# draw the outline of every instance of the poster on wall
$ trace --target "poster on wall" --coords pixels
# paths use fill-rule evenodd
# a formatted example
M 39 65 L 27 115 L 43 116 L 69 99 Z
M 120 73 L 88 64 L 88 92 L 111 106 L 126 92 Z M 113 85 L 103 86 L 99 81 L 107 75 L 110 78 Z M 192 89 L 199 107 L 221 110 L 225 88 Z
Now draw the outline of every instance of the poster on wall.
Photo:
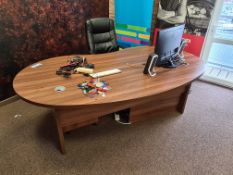
M 118 45 L 122 47 L 128 47 L 144 45 L 149 45 L 150 41 L 151 26 L 154 0 L 147 0 L 142 2 L 142 0 L 115 0 L 115 22 L 116 30 Z
M 161 29 L 174 26 L 183 23 L 185 23 L 185 33 L 183 37 L 191 40 L 191 43 L 184 49 L 187 51 L 192 53 L 197 56 L 200 56 L 202 47 L 204 42 L 204 40 L 214 8 L 215 2 L 217 0 L 160 0 L 158 13 L 157 18 L 156 27 Z
M 206 34 L 213 11 L 215 3 L 216 0 L 198 0 L 200 1 L 194 0 L 188 0 L 187 5 L 186 27 L 186 32 L 197 36 L 205 36 Z
M 191 41 L 191 43 L 187 46 L 185 50 L 199 57 L 201 56 L 201 53 L 203 46 L 205 38 L 214 8 L 214 7 L 216 0 L 188 0 L 187 5 L 186 27 L 185 31 L 184 38 L 192 40 Z

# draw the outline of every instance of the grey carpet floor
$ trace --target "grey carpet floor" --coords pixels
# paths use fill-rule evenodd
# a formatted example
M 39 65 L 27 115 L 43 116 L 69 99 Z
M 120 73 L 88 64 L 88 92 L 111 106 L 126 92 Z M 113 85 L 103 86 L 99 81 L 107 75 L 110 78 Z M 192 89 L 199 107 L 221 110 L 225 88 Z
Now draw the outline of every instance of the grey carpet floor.
M 57 147 L 57 139 L 56 130 L 51 111 L 45 108 L 34 106 L 20 100 L 0 108 L 0 175 L 7 175 L 21 174 L 50 175 L 158 175 L 190 175 L 228 175 L 233 174 L 233 91 L 231 90 L 197 81 L 192 85 L 192 92 L 189 97 L 186 109 L 183 115 L 172 113 L 165 116 L 158 116 L 152 119 L 127 126 L 116 123 L 110 118 L 104 118 L 99 125 L 83 127 L 65 135 L 65 142 L 67 151 L 67 155 L 61 155 Z

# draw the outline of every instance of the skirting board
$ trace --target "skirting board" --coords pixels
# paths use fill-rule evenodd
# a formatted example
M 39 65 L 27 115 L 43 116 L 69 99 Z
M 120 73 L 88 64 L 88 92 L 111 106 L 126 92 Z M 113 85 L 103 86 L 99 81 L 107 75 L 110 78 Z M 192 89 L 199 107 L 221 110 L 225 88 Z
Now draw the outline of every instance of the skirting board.
M 17 95 L 13 96 L 5 100 L 1 101 L 0 102 L 0 107 L 14 102 L 20 99 L 21 98 Z

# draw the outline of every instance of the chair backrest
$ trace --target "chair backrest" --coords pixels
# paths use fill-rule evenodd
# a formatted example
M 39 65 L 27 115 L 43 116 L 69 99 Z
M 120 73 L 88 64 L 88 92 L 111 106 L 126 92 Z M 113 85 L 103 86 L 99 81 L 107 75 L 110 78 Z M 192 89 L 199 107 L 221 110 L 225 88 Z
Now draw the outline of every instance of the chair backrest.
M 106 18 L 94 18 L 86 21 L 86 30 L 87 38 L 90 50 L 90 53 L 94 54 L 95 53 L 104 53 L 113 52 L 118 50 L 118 47 L 116 41 L 116 36 L 115 31 L 114 22 L 112 19 Z

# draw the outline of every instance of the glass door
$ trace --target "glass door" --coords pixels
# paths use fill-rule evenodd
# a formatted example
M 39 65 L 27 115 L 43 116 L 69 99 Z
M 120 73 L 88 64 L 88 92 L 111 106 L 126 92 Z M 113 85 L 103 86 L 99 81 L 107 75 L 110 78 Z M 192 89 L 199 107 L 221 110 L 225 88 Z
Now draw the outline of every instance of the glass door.
M 215 5 L 215 9 L 210 25 L 205 43 L 204 49 L 203 50 L 202 57 L 207 63 L 206 71 L 205 72 L 201 79 L 213 82 L 222 85 L 233 88 L 233 0 L 217 0 Z

